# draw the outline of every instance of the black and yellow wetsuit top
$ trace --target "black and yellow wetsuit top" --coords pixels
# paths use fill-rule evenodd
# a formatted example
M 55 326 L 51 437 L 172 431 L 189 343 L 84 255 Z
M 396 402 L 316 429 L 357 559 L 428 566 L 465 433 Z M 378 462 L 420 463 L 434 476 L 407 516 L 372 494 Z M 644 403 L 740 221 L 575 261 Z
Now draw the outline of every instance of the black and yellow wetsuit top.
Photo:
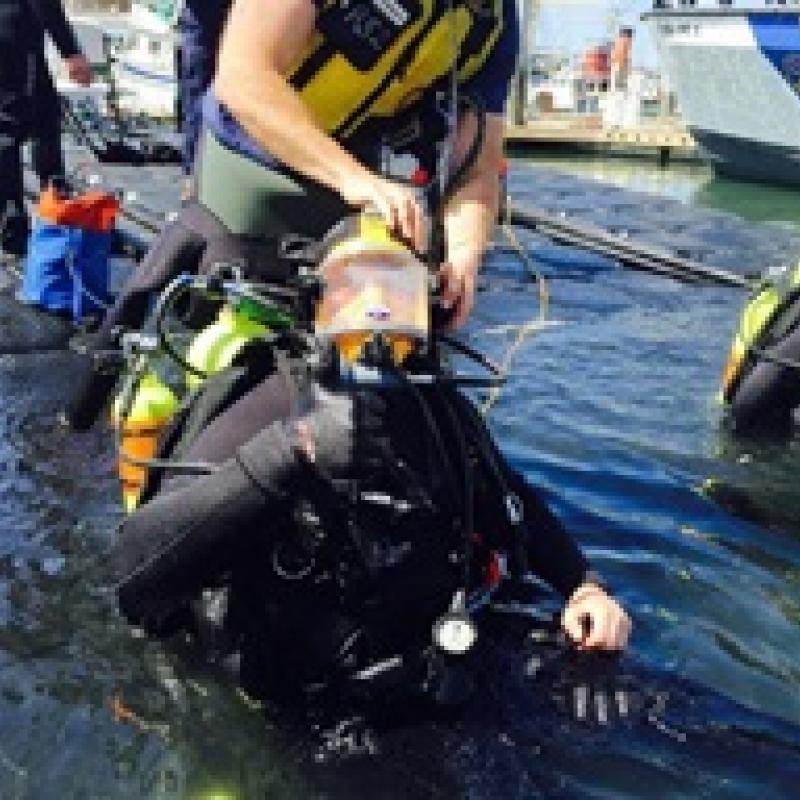
M 446 87 L 454 65 L 460 88 L 480 97 L 489 113 L 502 113 L 519 46 L 516 0 L 314 0 L 318 13 L 315 35 L 287 76 L 322 128 L 358 155 L 380 141 L 400 115 L 431 100 L 433 94 Z M 274 162 L 247 134 L 211 93 L 205 103 L 204 117 L 207 127 L 229 148 L 273 167 Z

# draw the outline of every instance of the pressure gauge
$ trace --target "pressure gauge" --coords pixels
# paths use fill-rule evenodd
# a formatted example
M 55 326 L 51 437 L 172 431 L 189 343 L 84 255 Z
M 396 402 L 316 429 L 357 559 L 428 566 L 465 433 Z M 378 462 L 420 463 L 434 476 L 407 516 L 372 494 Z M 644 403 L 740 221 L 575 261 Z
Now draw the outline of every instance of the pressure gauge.
M 464 612 L 448 612 L 435 622 L 433 628 L 433 642 L 444 652 L 451 655 L 463 655 L 473 647 L 478 637 L 477 627 L 471 618 Z

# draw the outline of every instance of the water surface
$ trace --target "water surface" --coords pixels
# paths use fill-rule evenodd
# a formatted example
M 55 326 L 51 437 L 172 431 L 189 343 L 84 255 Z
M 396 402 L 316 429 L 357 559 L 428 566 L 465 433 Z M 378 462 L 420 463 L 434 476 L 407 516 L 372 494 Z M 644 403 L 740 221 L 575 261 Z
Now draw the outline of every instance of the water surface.
M 637 191 L 673 198 L 693 207 L 730 211 L 748 220 L 784 223 L 800 226 L 800 201 L 797 188 L 770 185 L 764 183 L 740 181 L 716 176 L 710 167 L 697 163 L 674 162 L 665 168 L 646 158 L 604 158 L 599 156 L 579 154 L 568 156 L 527 152 L 515 155 L 515 161 L 579 176 Z
M 473 705 L 454 718 L 403 718 L 383 729 L 367 730 L 322 716 L 312 725 L 251 706 L 225 679 L 172 644 L 145 641 L 119 619 L 104 581 L 103 558 L 119 514 L 110 437 L 103 428 L 82 437 L 65 432 L 57 423 L 57 411 L 70 388 L 74 365 L 62 352 L 0 357 L 0 502 L 4 523 L 0 545 L 0 798 L 13 800 L 327 797 L 364 798 L 665 798 L 795 797 L 800 773 L 800 509 L 796 493 L 797 443 L 732 443 L 721 433 L 715 396 L 721 367 L 742 298 L 736 290 L 685 285 L 612 267 L 583 271 L 575 263 L 568 273 L 551 272 L 550 327 L 528 338 L 518 352 L 512 378 L 491 415 L 491 425 L 513 461 L 540 487 L 633 614 L 636 628 L 630 651 L 620 664 L 553 660 L 534 677 L 529 658 L 549 659 L 546 645 L 523 644 L 524 635 L 509 627 L 485 656 L 487 671 Z M 500 326 L 526 321 L 538 313 L 536 293 L 511 257 L 502 255 L 491 268 L 470 333 L 475 344 L 499 356 L 513 337 Z M 603 723 L 576 715 L 573 692 L 584 685 L 592 698 L 624 688 L 632 698 L 629 713 Z M 717 503 L 700 491 L 711 479 Z

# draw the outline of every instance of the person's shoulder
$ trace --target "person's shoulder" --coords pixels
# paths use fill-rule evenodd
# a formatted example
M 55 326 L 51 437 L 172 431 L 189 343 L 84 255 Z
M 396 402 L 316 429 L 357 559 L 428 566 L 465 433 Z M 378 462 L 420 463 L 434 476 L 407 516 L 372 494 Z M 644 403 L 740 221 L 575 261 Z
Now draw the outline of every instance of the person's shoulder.
M 489 0 L 495 4 L 495 9 L 502 22 L 500 31 L 486 60 L 478 71 L 465 85 L 465 89 L 481 97 L 488 113 L 501 113 L 504 108 L 510 85 L 515 70 L 520 47 L 519 36 L 519 26 L 516 0 Z
M 519 47 L 520 26 L 519 17 L 519 9 L 517 0 L 497 0 L 501 5 L 501 9 L 503 25 L 503 31 L 500 38 L 502 43 L 504 40 L 516 54 Z

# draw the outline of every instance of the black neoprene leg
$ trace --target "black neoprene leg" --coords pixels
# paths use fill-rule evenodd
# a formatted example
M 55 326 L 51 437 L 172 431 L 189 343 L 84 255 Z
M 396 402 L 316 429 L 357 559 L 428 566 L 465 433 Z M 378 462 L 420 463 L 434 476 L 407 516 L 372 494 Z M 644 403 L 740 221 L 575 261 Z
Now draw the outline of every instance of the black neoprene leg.
M 286 419 L 297 412 L 297 400 L 289 377 L 278 371 L 260 383 L 207 425 L 181 457 L 185 461 L 220 463 L 232 457 L 237 449 L 274 422 Z
M 122 524 L 111 552 L 111 566 L 118 583 L 119 602 L 122 612 L 134 622 L 147 625 L 149 617 L 164 616 L 225 574 L 249 540 L 269 535 L 269 523 L 275 519 L 278 507 L 286 500 L 285 490 L 297 467 L 286 426 L 278 422 L 256 436 L 235 458 L 226 461 L 216 473 L 196 478 L 186 486 L 159 495 L 127 518 Z
M 255 539 L 269 536 L 282 508 L 307 487 L 302 480 L 308 468 L 332 477 L 340 477 L 351 469 L 353 457 L 353 401 L 348 394 L 330 394 L 314 386 L 309 399 L 315 405 L 299 419 L 276 422 L 254 436 L 213 474 L 196 478 L 187 485 L 160 494 L 128 517 L 122 524 L 111 552 L 111 566 L 118 583 L 120 606 L 124 614 L 137 623 L 147 624 L 149 616 L 164 616 L 205 587 L 217 582 Z M 307 453 L 302 460 L 296 456 L 299 449 Z

